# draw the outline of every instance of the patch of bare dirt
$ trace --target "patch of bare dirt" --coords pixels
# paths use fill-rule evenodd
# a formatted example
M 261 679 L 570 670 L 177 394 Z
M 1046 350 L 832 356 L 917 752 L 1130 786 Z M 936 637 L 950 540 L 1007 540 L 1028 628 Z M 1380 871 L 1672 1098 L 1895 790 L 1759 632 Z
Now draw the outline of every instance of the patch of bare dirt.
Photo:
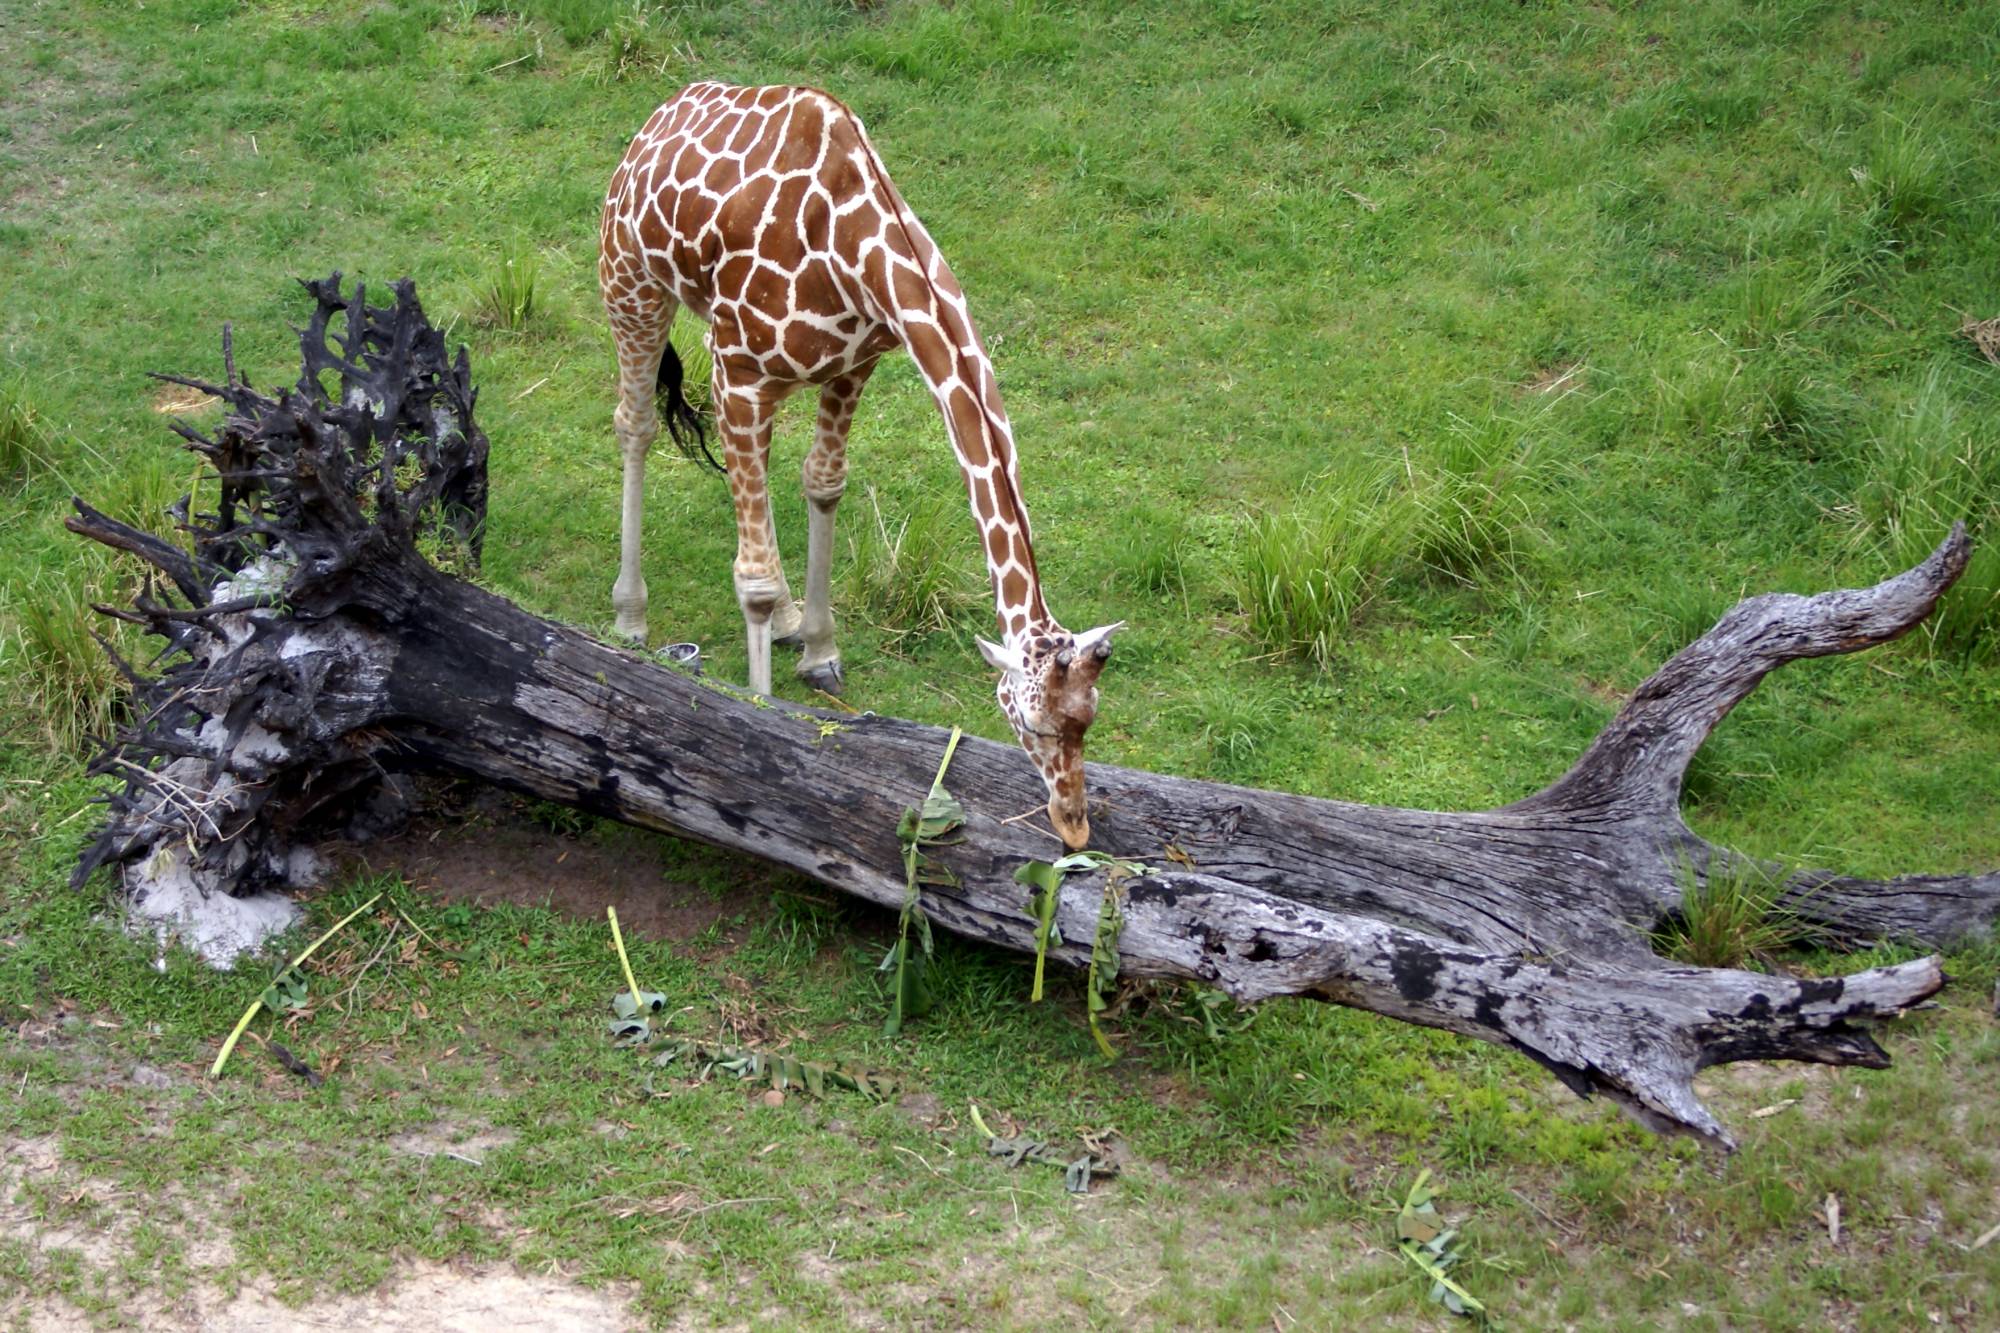
M 1802 1115 L 1816 1119 L 1838 1114 L 1836 1098 L 1858 1099 L 1861 1087 L 1832 1066 L 1805 1063 L 1746 1061 L 1711 1067 L 1695 1076 L 1695 1091 L 1725 1123 L 1745 1128 L 1752 1121 L 1790 1115 Z
M 455 1128 L 441 1123 L 395 1135 L 388 1143 L 393 1150 L 409 1155 L 425 1157 L 450 1157 L 482 1166 L 490 1153 L 513 1143 L 518 1136 L 514 1131 L 479 1125 L 471 1125 Z
M 220 399 L 193 387 L 175 384 L 165 384 L 155 393 L 151 405 L 154 412 L 166 415 L 185 415 L 202 411 L 220 404 Z
M 424 1261 L 404 1265 L 393 1277 L 371 1292 L 319 1301 L 300 1307 L 287 1306 L 265 1287 L 246 1287 L 229 1294 L 221 1287 L 204 1284 L 192 1287 L 170 1307 L 125 1311 L 122 1323 L 145 1330 L 200 1330 L 204 1333 L 267 1333 L 274 1329 L 365 1329 L 380 1333 L 593 1333 L 637 1328 L 641 1322 L 628 1315 L 626 1292 L 584 1289 L 549 1278 L 527 1276 L 504 1267 L 456 1267 Z M 38 1333 L 68 1333 L 102 1326 L 57 1296 L 22 1307 L 18 1302 L 0 1302 L 0 1313 Z
M 115 1277 L 142 1223 L 179 1238 L 192 1281 L 175 1297 L 144 1289 L 118 1305 L 117 1323 L 143 1329 L 246 1333 L 295 1328 L 355 1328 L 402 1333 L 567 1332 L 630 1329 L 638 1324 L 626 1311 L 632 1292 L 622 1289 L 587 1290 L 552 1278 L 524 1275 L 504 1266 L 449 1265 L 422 1261 L 406 1264 L 373 1291 L 291 1307 L 280 1301 L 267 1279 L 243 1285 L 228 1280 L 238 1260 L 227 1227 L 213 1214 L 221 1201 L 197 1199 L 175 1187 L 165 1196 L 139 1197 L 69 1170 L 55 1135 L 0 1141 L 0 1239 L 22 1245 L 35 1260 L 62 1252 L 86 1271 L 81 1289 L 107 1295 L 119 1289 Z M 44 1286 L 44 1290 L 0 1293 L 0 1326 L 55 1333 L 104 1327 L 105 1312 L 85 1312 Z M 512 1136 L 489 1129 L 458 1137 L 441 1130 L 431 1136 L 443 1151 L 466 1154 L 500 1146 Z M 430 1139 L 422 1133 L 400 1136 L 394 1147 L 418 1152 Z
M 642 833 L 620 830 L 574 838 L 528 821 L 518 803 L 496 794 L 480 798 L 462 817 L 426 818 L 397 835 L 346 849 L 343 858 L 373 873 L 393 872 L 436 901 L 486 906 L 501 904 L 546 907 L 578 920 L 604 921 L 606 906 L 616 906 L 621 927 L 628 935 L 682 942 L 693 940 L 738 917 L 769 910 L 769 892 L 734 886 L 719 893 L 675 878 L 660 851 Z M 722 943 L 732 948 L 736 938 L 725 930 Z

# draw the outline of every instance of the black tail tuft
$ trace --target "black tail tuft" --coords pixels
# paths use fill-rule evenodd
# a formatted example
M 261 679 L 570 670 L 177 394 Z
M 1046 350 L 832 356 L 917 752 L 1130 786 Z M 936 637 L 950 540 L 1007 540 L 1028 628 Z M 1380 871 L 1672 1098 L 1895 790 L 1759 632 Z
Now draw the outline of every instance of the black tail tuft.
M 691 460 L 702 461 L 719 473 L 726 471 L 708 448 L 706 425 L 701 416 L 688 401 L 683 390 L 683 368 L 676 350 L 669 342 L 663 350 L 658 372 L 656 398 L 668 434 L 678 448 Z

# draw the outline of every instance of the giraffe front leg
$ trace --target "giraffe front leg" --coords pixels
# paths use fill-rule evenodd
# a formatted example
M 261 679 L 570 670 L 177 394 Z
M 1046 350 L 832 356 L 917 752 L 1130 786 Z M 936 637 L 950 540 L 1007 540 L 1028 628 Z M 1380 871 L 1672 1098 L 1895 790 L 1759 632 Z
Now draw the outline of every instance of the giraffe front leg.
M 777 586 L 777 593 L 772 615 L 772 640 L 774 644 L 796 646 L 802 642 L 803 613 L 800 603 L 794 598 L 780 560 L 774 567 Z M 767 543 L 774 556 L 778 549 L 774 520 L 768 519 Z
M 824 497 L 809 493 L 809 544 L 806 595 L 802 626 L 803 651 L 795 672 L 801 680 L 813 688 L 838 696 L 844 686 L 844 676 L 835 638 L 835 624 L 830 605 L 830 571 L 835 512 L 841 494 L 838 490 Z
M 765 569 L 753 564 L 747 566 L 739 555 L 735 575 L 735 585 L 739 603 L 745 617 L 748 661 L 747 684 L 753 694 L 769 695 L 772 691 L 770 658 L 773 639 L 773 614 L 783 585 Z
M 847 480 L 846 437 L 858 396 L 874 364 L 870 363 L 822 386 L 814 444 L 803 462 L 802 480 L 809 507 L 808 564 L 803 626 L 804 648 L 796 673 L 807 685 L 830 694 L 839 694 L 845 682 L 836 642 L 835 623 L 831 607 L 831 575 L 835 514 Z
M 772 689 L 770 660 L 774 629 L 783 630 L 778 608 L 791 605 L 776 546 L 769 504 L 767 470 L 772 417 L 783 393 L 765 381 L 751 379 L 749 388 L 726 372 L 727 362 L 717 359 L 714 392 L 738 534 L 738 547 L 733 580 L 745 621 L 748 661 L 747 682 L 753 693 L 768 695 Z

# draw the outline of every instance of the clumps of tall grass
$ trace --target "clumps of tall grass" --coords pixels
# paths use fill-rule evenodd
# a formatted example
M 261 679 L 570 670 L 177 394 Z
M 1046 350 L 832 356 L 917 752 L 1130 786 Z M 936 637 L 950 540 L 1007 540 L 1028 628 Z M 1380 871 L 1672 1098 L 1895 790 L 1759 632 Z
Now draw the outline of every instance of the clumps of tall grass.
M 583 66 L 586 76 L 604 85 L 636 78 L 658 82 L 667 79 L 676 65 L 692 68 L 700 62 L 668 20 L 666 8 L 640 1 L 621 5 L 609 26 L 581 40 L 570 38 L 572 47 L 591 41 L 601 33 L 605 40 L 594 45 Z
M 18 706 L 12 714 L 37 723 L 51 748 L 67 753 L 81 753 L 93 738 L 107 738 L 124 700 L 123 683 L 115 666 L 92 632 L 107 622 L 92 609 L 96 579 L 87 584 L 52 578 L 29 582 L 15 591 L 0 622 L 0 676 Z
M 538 313 L 546 313 L 540 299 L 540 260 L 532 250 L 522 249 L 502 255 L 489 270 L 479 291 L 476 318 L 486 326 L 512 332 L 525 332 L 536 320 Z
M 1993 419 L 1996 394 L 1955 365 L 1933 363 L 1863 449 L 1852 510 L 1857 540 L 1879 552 L 1896 569 L 1914 565 L 1933 549 L 1956 521 L 1965 520 L 1975 542 L 1969 566 L 1922 627 L 1935 652 L 1980 664 L 2000 659 L 2000 441 L 1982 426 Z
M 967 528 L 958 507 L 937 496 L 921 500 L 894 521 L 884 514 L 875 489 L 868 488 L 866 511 L 846 526 L 853 533 L 844 577 L 849 603 L 891 640 L 947 629 L 981 602 L 979 585 L 969 566 Z
M 21 485 L 53 472 L 54 464 L 50 432 L 23 386 L 17 381 L 0 382 L 0 486 L 11 487 Z
M 1285 507 L 1251 517 L 1244 540 L 1240 594 L 1251 634 L 1271 650 L 1305 656 L 1321 667 L 1329 666 L 1353 622 L 1379 594 L 1392 575 L 1411 560 L 1411 539 L 1421 519 L 1414 503 L 1389 470 L 1379 465 L 1350 467 L 1326 476 Z
M 1699 351 L 1680 364 L 1655 373 L 1655 429 L 1660 436 L 1682 439 L 1696 446 L 1718 446 L 1734 457 L 1747 447 L 1798 444 L 1810 450 L 1837 437 L 1843 424 L 1844 395 L 1820 373 L 1818 360 L 1794 349 L 1739 351 L 1717 346 Z
M 1744 345 L 1751 348 L 1769 347 L 1794 337 L 1840 307 L 1854 275 L 1853 265 L 1821 256 L 1806 262 L 1748 256 L 1730 283 L 1728 293 L 1737 332 Z
M 1494 412 L 1478 424 L 1455 418 L 1430 448 L 1389 459 L 1358 459 L 1344 464 L 1304 489 L 1290 504 L 1247 520 L 1238 575 L 1238 595 L 1252 636 L 1269 649 L 1329 666 L 1355 621 L 1398 580 L 1443 576 L 1468 585 L 1513 567 L 1521 544 L 1533 533 L 1531 496 L 1552 473 L 1537 419 L 1524 422 Z
M 1681 903 L 1656 934 L 1656 947 L 1666 956 L 1695 966 L 1715 968 L 1771 967 L 1783 953 L 1819 942 L 1820 932 L 1783 901 L 1790 872 L 1746 859 L 1714 859 L 1703 873 L 1684 863 L 1680 871 Z
M 508 7 L 525 18 L 541 22 L 556 30 L 572 48 L 581 48 L 612 29 L 640 7 L 631 0 L 515 0 Z
M 1542 434 L 1520 420 L 1494 413 L 1477 423 L 1453 416 L 1448 430 L 1429 449 L 1427 470 L 1419 477 L 1412 466 L 1412 496 L 1420 517 L 1413 533 L 1415 555 L 1425 566 L 1470 584 L 1489 566 L 1512 566 L 1520 539 L 1530 530 L 1529 494 L 1545 470 Z
M 196 487 L 194 504 L 200 503 L 199 486 L 208 485 L 208 501 L 213 504 L 215 481 L 200 468 L 182 468 L 188 457 L 161 452 L 139 455 L 123 460 L 120 467 L 105 476 L 106 496 L 102 508 L 112 517 L 137 528 L 165 535 L 173 530 L 171 511 L 178 501 Z
M 1904 238 L 1944 210 L 1949 202 L 1949 182 L 1952 166 L 1930 130 L 1921 124 L 1890 116 L 1878 128 L 1869 143 L 1862 163 L 1851 168 L 1851 173 L 1892 231 Z
M 1806 334 L 1843 306 L 1859 268 L 1858 260 L 1835 257 L 1821 240 L 1805 255 L 1771 255 L 1748 251 L 1722 293 L 1728 343 L 1709 352 L 1682 399 L 1688 421 L 1698 427 L 1698 435 L 1749 443 L 1820 442 L 1837 435 L 1843 405 L 1840 393 L 1822 372 L 1824 360 L 1807 341 Z

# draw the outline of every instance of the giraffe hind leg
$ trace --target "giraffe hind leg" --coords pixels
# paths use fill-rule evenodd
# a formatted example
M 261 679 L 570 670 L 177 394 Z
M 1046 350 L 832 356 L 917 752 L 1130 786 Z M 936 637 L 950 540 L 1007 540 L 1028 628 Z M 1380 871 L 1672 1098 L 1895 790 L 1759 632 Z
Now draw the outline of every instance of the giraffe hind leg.
M 844 674 L 836 642 L 830 590 L 835 514 L 847 480 L 846 441 L 856 402 L 874 364 L 870 362 L 822 386 L 814 443 L 803 461 L 802 480 L 809 507 L 808 569 L 802 630 L 803 651 L 795 672 L 807 685 L 830 694 L 840 694 L 844 684 Z
M 666 335 L 677 307 L 670 300 L 638 308 L 613 308 L 611 323 L 619 367 L 619 400 L 614 415 L 614 428 L 623 463 L 620 564 L 612 595 L 617 634 L 643 644 L 647 637 L 648 593 L 642 570 L 645 461 L 661 426 L 653 393 Z

